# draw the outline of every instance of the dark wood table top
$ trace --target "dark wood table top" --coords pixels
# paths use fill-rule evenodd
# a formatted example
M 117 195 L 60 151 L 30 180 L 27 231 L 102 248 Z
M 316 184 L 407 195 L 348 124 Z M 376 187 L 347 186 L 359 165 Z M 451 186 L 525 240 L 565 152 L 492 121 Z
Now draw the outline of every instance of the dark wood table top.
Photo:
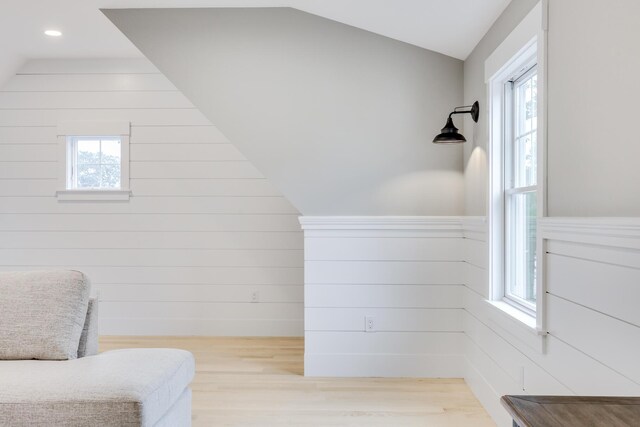
M 554 427 L 558 426 L 569 427 L 573 426 L 588 427 L 625 427 L 629 426 L 640 427 L 640 397 L 594 397 L 506 395 L 501 398 L 501 402 L 510 414 L 519 427 Z

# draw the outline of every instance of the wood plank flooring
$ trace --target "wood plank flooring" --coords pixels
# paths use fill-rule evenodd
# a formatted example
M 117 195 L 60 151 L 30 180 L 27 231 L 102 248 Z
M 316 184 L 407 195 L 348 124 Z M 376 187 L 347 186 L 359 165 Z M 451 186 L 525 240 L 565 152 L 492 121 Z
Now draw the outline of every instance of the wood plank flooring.
M 100 350 L 139 347 L 169 347 L 187 349 L 196 357 L 196 375 L 192 384 L 193 396 L 193 426 L 429 426 L 440 427 L 467 426 L 482 427 L 495 425 L 461 379 L 337 378 L 312 378 L 303 376 L 304 342 L 301 338 L 187 337 L 100 337 Z

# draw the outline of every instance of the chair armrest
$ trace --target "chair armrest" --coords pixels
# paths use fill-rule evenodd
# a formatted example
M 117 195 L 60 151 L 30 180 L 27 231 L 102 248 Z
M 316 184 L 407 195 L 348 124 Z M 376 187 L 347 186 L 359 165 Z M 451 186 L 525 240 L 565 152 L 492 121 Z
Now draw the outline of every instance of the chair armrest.
M 98 299 L 92 296 L 89 300 L 87 313 L 79 344 L 78 353 L 77 358 L 95 355 L 98 353 Z

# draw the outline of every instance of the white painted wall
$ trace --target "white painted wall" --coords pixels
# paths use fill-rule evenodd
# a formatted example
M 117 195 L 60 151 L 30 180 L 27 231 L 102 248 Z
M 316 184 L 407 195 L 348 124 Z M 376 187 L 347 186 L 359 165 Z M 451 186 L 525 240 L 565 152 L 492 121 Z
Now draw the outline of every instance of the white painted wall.
M 463 377 L 463 352 L 464 336 L 462 332 L 464 275 L 460 219 L 456 217 L 300 217 L 305 233 L 305 376 L 384 376 Z M 367 330 L 365 318 L 373 315 L 373 330 Z
M 549 2 L 549 70 L 548 169 L 549 183 L 548 200 L 549 216 L 640 216 L 640 194 L 637 190 L 637 184 L 640 180 L 640 149 L 633 125 L 637 120 L 636 107 L 640 94 L 638 42 L 640 38 L 640 2 L 633 0 L 620 0 L 609 2 L 570 0 Z
M 303 330 L 302 238 L 295 209 L 217 129 L 149 62 L 136 60 L 30 60 L 0 91 L 0 261 L 2 270 L 18 269 L 73 268 L 86 272 L 101 295 L 100 320 L 102 334 L 225 335 L 301 335 Z M 59 121 L 80 120 L 125 120 L 131 122 L 131 199 L 127 202 L 59 202 L 55 197 L 58 170 L 56 128 Z M 259 303 L 251 303 L 251 293 L 259 292 Z
M 465 351 L 467 362 L 466 381 L 499 425 L 510 426 L 510 419 L 499 403 L 500 396 L 506 394 L 617 395 L 638 395 L 640 391 L 640 371 L 636 362 L 640 356 L 640 319 L 637 314 L 638 282 L 640 278 L 640 224 L 637 219 L 618 220 L 614 219 L 546 218 L 541 221 L 540 232 L 545 242 L 546 287 L 545 316 L 547 335 L 543 338 L 485 302 L 489 291 L 486 255 L 484 218 L 469 218 L 464 223 L 468 274 L 466 283 L 464 328 L 467 339 Z
M 632 124 L 636 119 L 635 109 L 636 99 L 640 98 L 640 83 L 637 78 L 637 71 L 640 67 L 640 57 L 635 54 L 640 33 L 636 24 L 640 18 L 640 3 L 634 0 L 622 0 L 611 3 L 592 0 L 549 1 L 548 40 L 548 132 L 547 149 L 548 199 L 547 210 L 549 216 L 640 216 L 640 197 L 635 189 L 640 176 L 637 160 L 640 156 L 640 145 L 634 142 Z M 479 99 L 481 107 L 487 104 L 483 70 L 485 60 L 538 1 L 513 0 L 464 63 L 464 94 L 465 104 Z M 477 126 L 465 117 L 465 134 L 471 143 L 466 144 L 464 153 L 465 171 L 465 215 L 485 215 L 487 171 L 486 166 L 487 116 L 482 113 Z
M 463 208 L 461 147 L 433 145 L 431 141 L 444 124 L 447 114 L 462 101 L 462 61 L 326 19 L 289 8 L 213 9 L 137 9 L 106 10 L 106 14 L 136 45 L 256 166 L 304 215 L 459 215 Z
M 486 206 L 488 183 L 487 165 L 488 111 L 487 89 L 485 83 L 485 61 L 529 12 L 539 0 L 516 0 L 511 2 L 464 62 L 464 104 L 470 104 L 478 100 L 481 110 L 479 121 L 476 125 L 469 116 L 464 118 L 464 132 L 468 142 L 464 144 L 464 181 L 465 215 L 478 216 L 486 216 Z
M 636 285 L 640 279 L 640 222 L 636 219 L 544 218 L 539 226 L 545 249 L 545 333 L 541 334 L 489 304 L 488 255 L 485 217 L 300 217 L 305 234 L 305 376 L 401 376 L 424 377 L 463 376 L 477 397 L 500 426 L 511 426 L 511 419 L 498 401 L 504 394 L 637 395 L 640 391 L 640 372 L 636 362 L 640 356 L 640 319 L 635 306 L 640 293 Z M 367 331 L 366 316 L 373 316 L 373 331 Z
M 465 147 L 465 212 L 470 216 L 464 222 L 467 267 L 464 330 L 467 338 L 465 353 L 467 364 L 466 381 L 499 425 L 510 426 L 511 422 L 498 400 L 503 394 L 639 395 L 640 379 L 635 362 L 640 355 L 637 343 L 640 324 L 635 314 L 636 287 L 640 266 L 637 217 L 618 221 L 614 218 L 557 218 L 561 216 L 638 216 L 640 204 L 634 184 L 639 179 L 634 163 L 639 149 L 624 138 L 609 138 L 612 123 L 630 123 L 633 119 L 630 109 L 634 95 L 640 94 L 634 71 L 638 66 L 638 58 L 632 54 L 639 32 L 633 24 L 640 16 L 637 2 L 621 1 L 613 5 L 571 0 L 549 2 L 548 37 L 548 182 L 548 217 L 541 220 L 539 232 L 545 240 L 544 279 L 546 289 L 543 320 L 549 333 L 544 339 L 485 302 L 489 294 L 485 221 L 487 193 L 487 116 L 482 114 L 472 143 Z M 477 99 L 486 106 L 484 62 L 538 1 L 513 1 L 465 62 L 465 103 Z M 615 89 L 623 81 L 625 90 Z

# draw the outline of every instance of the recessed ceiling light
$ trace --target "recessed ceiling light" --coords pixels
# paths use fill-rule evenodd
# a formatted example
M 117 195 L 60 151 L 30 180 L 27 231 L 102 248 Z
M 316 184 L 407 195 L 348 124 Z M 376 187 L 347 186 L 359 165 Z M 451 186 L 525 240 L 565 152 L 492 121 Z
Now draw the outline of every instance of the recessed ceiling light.
M 44 34 L 51 37 L 58 37 L 62 36 L 62 32 L 57 30 L 48 30 L 44 31 Z

